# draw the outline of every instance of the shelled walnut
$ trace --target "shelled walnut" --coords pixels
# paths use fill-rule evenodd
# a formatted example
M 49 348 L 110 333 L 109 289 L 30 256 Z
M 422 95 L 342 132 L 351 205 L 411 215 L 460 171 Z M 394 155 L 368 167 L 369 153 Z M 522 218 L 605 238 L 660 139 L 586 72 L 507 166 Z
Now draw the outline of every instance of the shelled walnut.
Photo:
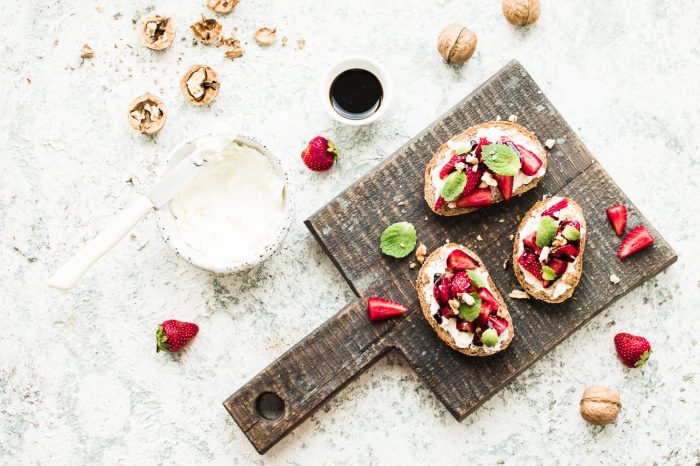
M 207 0 L 207 6 L 212 10 L 218 13 L 225 14 L 231 12 L 239 2 L 239 0 Z
M 222 30 L 222 26 L 215 18 L 208 19 L 203 14 L 201 20 L 191 25 L 191 28 L 196 38 L 197 39 L 207 45 L 212 44 L 220 35 Z
M 137 26 L 137 33 L 143 45 L 152 50 L 162 50 L 168 47 L 173 41 L 175 37 L 175 28 L 172 19 L 155 14 L 142 19 Z
M 160 130 L 164 125 L 167 117 L 166 108 L 162 100 L 158 97 L 150 93 L 146 93 L 132 101 L 129 107 L 128 116 L 128 120 L 131 127 L 137 131 L 146 134 L 152 134 Z
M 199 64 L 191 67 L 185 72 L 180 82 L 180 87 L 183 94 L 188 101 L 199 106 L 208 104 L 212 102 L 218 94 L 220 85 L 217 73 L 208 66 Z

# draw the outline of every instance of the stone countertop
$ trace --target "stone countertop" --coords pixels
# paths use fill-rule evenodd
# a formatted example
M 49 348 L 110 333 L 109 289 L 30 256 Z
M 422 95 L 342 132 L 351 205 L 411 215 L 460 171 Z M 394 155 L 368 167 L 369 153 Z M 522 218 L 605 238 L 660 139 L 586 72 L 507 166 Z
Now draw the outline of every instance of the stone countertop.
M 3 36 L 0 69 L 3 74 L 0 150 L 4 167 L 0 184 L 0 299 L 3 322 L 0 379 L 0 462 L 11 464 L 453 464 L 466 459 L 473 464 L 599 464 L 696 464 L 700 462 L 698 320 L 696 305 L 700 302 L 699 219 L 692 202 L 700 197 L 697 176 L 700 165 L 700 44 L 695 1 L 545 1 L 539 22 L 521 30 L 504 21 L 498 0 L 420 2 L 359 0 L 348 2 L 243 0 L 232 15 L 219 17 L 227 34 L 236 26 L 247 54 L 238 60 L 223 59 L 221 49 L 194 44 L 188 26 L 206 10 L 203 0 L 180 2 L 136 0 L 97 3 L 83 0 L 21 2 L 5 0 L 0 26 Z M 513 58 L 519 59 L 610 174 L 678 251 L 679 262 L 613 305 L 459 424 L 398 356 L 380 361 L 262 458 L 258 455 L 221 405 L 227 396 L 349 301 L 353 294 L 301 221 L 373 167 Z M 229 276 L 216 276 L 196 269 L 175 256 L 160 238 L 153 217 L 141 223 L 68 294 L 47 288 L 45 279 L 117 212 L 150 186 L 173 144 L 226 120 L 273 148 L 291 167 L 297 199 L 296 222 L 278 254 L 256 269 Z M 358 130 L 336 124 L 321 111 L 316 83 L 330 62 L 359 51 L 383 63 L 395 79 L 399 96 L 384 120 Z M 624 406 L 616 425 L 589 427 L 577 414 L 582 389 L 588 384 L 606 384 L 618 390 Z M 461 69 L 446 67 L 434 47 L 441 27 L 456 20 L 477 31 L 477 54 Z M 220 73 L 221 93 L 212 105 L 199 109 L 183 101 L 177 80 L 189 65 L 204 61 Z M 125 121 L 128 102 L 147 91 L 161 95 L 171 111 L 164 129 L 152 137 L 135 134 Z M 139 46 L 132 20 L 154 9 L 175 19 L 178 37 L 169 49 L 158 54 Z M 168 318 L 196 321 L 202 330 L 189 349 L 177 356 L 154 353 L 155 325 Z M 337 167 L 327 174 L 312 174 L 298 161 L 301 148 L 316 133 L 330 137 L 343 152 Z M 615 356 L 611 337 L 621 331 L 643 334 L 653 343 L 654 355 L 643 369 L 624 369 Z M 253 30 L 272 25 L 290 42 L 264 49 L 252 42 Z M 95 58 L 82 62 L 79 51 L 84 42 L 95 48 Z

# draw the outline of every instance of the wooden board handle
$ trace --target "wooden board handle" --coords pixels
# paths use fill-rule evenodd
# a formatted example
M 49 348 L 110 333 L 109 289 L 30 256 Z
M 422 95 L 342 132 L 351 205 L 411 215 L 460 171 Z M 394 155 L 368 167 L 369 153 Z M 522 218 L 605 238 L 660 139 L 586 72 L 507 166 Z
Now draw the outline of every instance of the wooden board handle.
M 329 398 L 391 348 L 383 336 L 394 327 L 395 322 L 386 322 L 369 326 L 365 299 L 359 298 L 335 315 L 248 382 L 223 403 L 226 408 L 260 454 L 265 452 L 323 404 Z

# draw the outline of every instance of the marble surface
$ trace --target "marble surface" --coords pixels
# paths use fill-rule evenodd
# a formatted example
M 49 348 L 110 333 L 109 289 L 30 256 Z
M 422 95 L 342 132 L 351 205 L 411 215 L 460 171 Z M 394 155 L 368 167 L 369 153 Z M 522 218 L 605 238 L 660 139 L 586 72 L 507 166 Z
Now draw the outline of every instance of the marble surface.
M 242 0 L 234 14 L 220 18 L 227 33 L 236 25 L 247 52 L 241 60 L 225 60 L 220 49 L 194 45 L 187 26 L 206 10 L 203 0 L 180 2 L 137 0 L 97 3 L 88 0 L 34 1 L 5 0 L 0 18 L 2 79 L 0 217 L 0 312 L 3 320 L 0 356 L 0 464 L 452 464 L 467 461 L 471 464 L 696 464 L 700 461 L 699 391 L 700 363 L 698 352 L 700 285 L 697 202 L 700 161 L 700 46 L 697 6 L 693 0 L 543 1 L 541 20 L 528 29 L 515 29 L 503 19 L 498 0 L 421 2 L 358 0 L 351 2 Z M 401 359 L 391 355 L 356 380 L 264 457 L 257 454 L 220 403 L 232 392 L 352 298 L 350 290 L 301 221 L 391 153 L 514 57 L 521 61 L 611 175 L 679 252 L 679 262 L 617 303 L 553 351 L 463 422 L 457 423 Z M 153 217 L 142 223 L 69 294 L 48 288 L 46 278 L 127 203 L 148 189 L 173 146 L 188 134 L 198 133 L 226 120 L 272 147 L 291 167 L 297 199 L 296 221 L 279 254 L 252 271 L 220 277 L 198 270 L 176 257 L 160 238 Z M 399 92 L 393 109 L 374 126 L 356 129 L 335 124 L 319 107 L 317 83 L 329 62 L 359 51 L 383 63 L 393 75 Z M 585 385 L 606 384 L 618 390 L 624 406 L 616 425 L 589 427 L 578 415 L 578 401 Z M 147 90 L 162 95 L 171 111 L 164 129 L 153 138 L 135 134 L 126 123 L 126 104 Z M 177 83 L 187 66 L 204 61 L 220 73 L 222 89 L 214 104 L 199 109 L 184 102 Z M 477 54 L 460 69 L 446 67 L 434 48 L 440 28 L 455 20 L 477 31 Z M 132 20 L 155 8 L 177 22 L 177 40 L 167 51 L 157 54 L 138 45 Z M 175 357 L 154 352 L 155 325 L 169 317 L 198 322 L 202 331 L 188 350 Z M 343 152 L 338 166 L 326 175 L 311 174 L 298 160 L 306 140 L 319 133 L 332 138 Z M 616 360 L 611 337 L 621 331 L 644 334 L 655 350 L 647 367 L 630 371 Z M 251 40 L 253 30 L 273 25 L 290 43 L 262 49 Z M 95 49 L 95 58 L 83 62 L 79 55 L 85 41 Z M 294 44 L 303 37 L 304 50 Z

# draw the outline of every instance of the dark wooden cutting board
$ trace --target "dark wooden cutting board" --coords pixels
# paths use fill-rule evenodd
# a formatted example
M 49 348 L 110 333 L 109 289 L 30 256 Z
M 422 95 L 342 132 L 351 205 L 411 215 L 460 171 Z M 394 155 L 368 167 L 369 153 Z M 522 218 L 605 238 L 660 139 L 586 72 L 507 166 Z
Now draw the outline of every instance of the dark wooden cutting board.
M 389 352 L 397 349 L 457 420 L 462 419 L 606 307 L 676 261 L 676 253 L 614 183 L 520 64 L 514 60 L 398 151 L 305 222 L 359 297 L 315 330 L 228 398 L 223 404 L 260 454 L 268 450 L 351 380 Z M 398 261 L 380 254 L 378 240 L 385 226 L 398 221 L 411 221 L 430 252 L 448 240 L 462 243 L 475 250 L 484 261 L 503 295 L 519 287 L 511 267 L 502 267 L 513 251 L 509 236 L 516 231 L 518 220 L 542 195 L 563 195 L 578 201 L 587 217 L 588 235 L 582 279 L 571 300 L 555 305 L 529 300 L 505 299 L 514 320 L 515 338 L 508 349 L 489 358 L 470 358 L 452 350 L 439 340 L 421 314 L 414 284 L 418 269 L 408 268 L 413 256 Z M 559 142 L 550 153 L 548 172 L 537 188 L 506 203 L 490 206 L 464 216 L 445 218 L 432 213 L 423 199 L 423 170 L 437 148 L 452 136 L 473 125 L 498 118 L 506 119 L 512 114 L 517 115 L 518 122 L 534 132 L 542 142 L 551 137 Z M 622 261 L 615 256 L 620 241 L 608 223 L 604 209 L 619 202 L 629 206 L 629 226 L 645 223 L 656 240 L 654 247 Z M 413 309 L 406 317 L 373 325 L 367 319 L 366 298 L 375 295 L 401 302 Z M 621 278 L 619 285 L 612 284 L 608 278 L 613 272 Z

